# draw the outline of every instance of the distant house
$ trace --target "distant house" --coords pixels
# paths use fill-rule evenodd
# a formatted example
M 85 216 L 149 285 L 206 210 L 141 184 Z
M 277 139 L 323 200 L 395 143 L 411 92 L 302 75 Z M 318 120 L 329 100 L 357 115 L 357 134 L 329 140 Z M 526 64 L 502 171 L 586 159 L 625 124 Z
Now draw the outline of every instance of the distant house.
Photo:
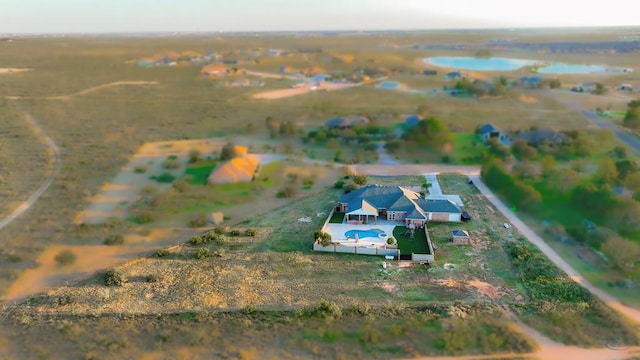
M 430 69 L 426 69 L 424 70 L 423 71 L 423 75 L 431 76 L 433 75 L 437 75 L 437 71 L 435 70 Z
M 597 84 L 595 83 L 583 83 L 577 86 L 577 87 L 579 90 L 579 92 L 591 92 L 597 89 Z
M 629 92 L 633 91 L 633 86 L 630 84 L 621 84 L 619 88 L 620 91 L 629 91 Z
M 365 126 L 369 124 L 370 120 L 363 116 L 353 115 L 348 116 L 336 118 L 330 120 L 326 122 L 325 126 L 330 129 L 344 129 L 353 127 L 357 125 L 361 125 Z
M 412 114 L 405 118 L 404 125 L 405 129 L 409 129 L 413 127 L 418 125 L 418 124 L 421 120 L 420 116 L 416 115 L 417 114 Z
M 137 63 L 138 66 L 145 67 L 151 67 L 157 64 L 157 63 L 156 59 L 150 58 L 142 58 L 144 59 L 140 59 Z
M 506 135 L 501 131 L 495 128 L 492 124 L 488 123 L 477 129 L 477 133 L 484 142 L 488 141 L 492 138 L 497 138 L 501 142 L 507 141 L 508 139 Z
M 428 221 L 455 222 L 461 221 L 462 210 L 454 202 L 445 199 L 437 200 L 430 200 L 425 198 L 419 193 L 400 186 L 367 185 L 342 196 L 339 201 L 339 211 L 345 213 L 347 223 L 358 224 L 368 224 L 377 223 L 379 219 L 389 221 L 402 223 L 420 228 L 424 227 Z
M 238 60 L 236 59 L 223 59 L 222 63 L 226 65 L 236 65 L 238 64 Z
M 204 77 L 212 77 L 223 76 L 227 74 L 229 70 L 223 65 L 217 64 L 213 64 L 215 65 L 208 65 L 201 68 L 200 74 Z
M 567 141 L 567 137 L 564 133 L 547 128 L 539 129 L 531 130 L 519 133 L 515 136 L 514 140 L 522 140 L 526 141 L 530 145 L 536 147 L 545 143 L 551 145 L 559 145 L 563 144 Z
M 468 232 L 464 230 L 453 230 L 451 240 L 452 240 L 452 244 L 457 245 L 470 245 L 470 236 Z
M 449 72 L 446 74 L 445 75 L 445 79 L 450 80 L 454 80 L 463 78 L 461 73 L 457 71 L 452 71 L 454 72 Z
M 313 81 L 313 82 L 318 83 L 325 82 L 328 77 L 326 74 L 317 74 L 312 77 Z
M 534 75 L 532 76 L 525 76 L 520 78 L 519 81 L 520 84 L 525 87 L 536 87 L 541 84 L 541 83 L 544 79 L 543 77 Z
M 242 183 L 251 182 L 258 169 L 259 161 L 255 156 L 248 154 L 248 148 L 236 145 L 235 149 L 238 156 L 216 167 L 208 177 L 208 182 L 211 184 L 219 184 Z

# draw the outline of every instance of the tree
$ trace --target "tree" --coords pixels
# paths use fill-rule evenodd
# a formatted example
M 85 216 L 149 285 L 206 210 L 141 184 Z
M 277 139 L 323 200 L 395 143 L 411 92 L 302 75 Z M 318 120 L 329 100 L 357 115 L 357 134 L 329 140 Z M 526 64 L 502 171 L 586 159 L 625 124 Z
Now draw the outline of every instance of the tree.
M 499 158 L 504 160 L 505 159 L 510 155 L 510 149 L 505 146 L 496 138 L 490 138 L 487 144 L 489 148 L 489 152 L 495 156 Z
M 635 161 L 627 159 L 623 159 L 625 160 L 619 160 L 615 162 L 615 165 L 618 172 L 618 178 L 621 180 L 625 180 L 626 178 L 629 174 L 638 172 L 639 168 L 637 163 Z
M 557 78 L 553 79 L 549 82 L 549 87 L 552 89 L 556 89 L 561 87 L 561 81 Z
M 624 184 L 626 188 L 633 191 L 638 190 L 640 189 L 640 172 L 636 172 L 629 174 L 625 179 L 625 180 Z
M 552 172 L 550 176 L 551 180 L 550 182 L 553 187 L 563 192 L 565 192 L 572 188 L 576 186 L 580 180 L 580 175 L 575 171 L 571 169 L 567 168 L 562 168 Z
M 234 144 L 230 142 L 226 144 L 225 144 L 221 151 L 220 156 L 220 160 L 225 161 L 230 160 L 238 156 L 235 144 Z
M 280 124 L 278 120 L 271 116 L 267 116 L 265 120 L 265 124 L 267 129 L 269 133 L 272 138 L 276 137 L 278 133 Z
M 602 95 L 605 93 L 605 89 L 602 83 L 596 83 L 595 88 L 592 92 L 593 94 L 598 95 Z
M 296 129 L 295 123 L 291 120 L 287 120 L 287 121 L 281 123 L 279 127 L 279 134 L 282 135 L 287 136 L 291 136 L 295 135 Z
M 535 148 L 529 145 L 526 140 L 520 139 L 513 142 L 511 149 L 512 153 L 519 159 L 530 159 L 536 156 L 538 152 Z
M 430 110 L 428 106 L 424 104 L 421 105 L 416 108 L 416 113 L 419 117 L 424 118 L 428 118 L 430 113 Z
M 623 126 L 630 129 L 635 131 L 639 131 L 640 129 L 640 114 L 639 114 L 637 109 L 629 109 L 625 115 L 624 119 L 623 120 Z
M 546 176 L 554 169 L 556 165 L 556 161 L 554 157 L 550 155 L 547 155 L 540 160 L 540 165 L 544 176 Z
M 625 146 L 621 145 L 616 145 L 612 151 L 616 158 L 620 159 L 624 159 L 627 158 L 627 149 Z
M 597 169 L 596 174 L 597 179 L 603 183 L 607 184 L 611 184 L 616 179 L 617 179 L 619 174 L 615 164 L 614 160 L 608 157 L 604 157 L 599 161 Z
M 612 267 L 626 274 L 632 272 L 639 262 L 640 256 L 640 245 L 628 240 L 618 237 L 611 237 L 602 245 L 601 249 L 611 262 Z
M 367 177 L 364 175 L 354 175 L 352 178 L 353 182 L 358 185 L 360 186 L 365 185 L 368 181 Z

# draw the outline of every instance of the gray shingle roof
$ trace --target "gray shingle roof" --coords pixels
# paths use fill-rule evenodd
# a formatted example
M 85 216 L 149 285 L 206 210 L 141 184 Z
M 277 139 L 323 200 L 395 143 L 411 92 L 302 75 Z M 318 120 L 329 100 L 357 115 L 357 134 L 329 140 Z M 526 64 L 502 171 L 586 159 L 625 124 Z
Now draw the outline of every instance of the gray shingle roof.
M 440 213 L 462 213 L 461 209 L 454 203 L 449 200 L 428 200 L 421 197 L 419 193 L 415 192 L 403 187 L 394 186 L 366 185 L 347 194 L 341 195 L 340 202 L 346 204 L 348 212 L 363 208 L 363 204 L 369 204 L 377 209 L 387 209 L 388 211 L 405 212 L 406 218 L 413 219 L 426 219 L 425 213 L 429 212 Z
M 453 230 L 452 233 L 453 236 L 468 237 L 469 237 L 469 233 L 463 230 Z
M 420 207 L 421 207 L 423 211 L 427 212 L 438 213 L 462 213 L 462 210 L 453 202 L 449 200 L 444 199 L 442 200 L 438 199 L 434 200 L 423 199 L 419 199 L 417 202 Z

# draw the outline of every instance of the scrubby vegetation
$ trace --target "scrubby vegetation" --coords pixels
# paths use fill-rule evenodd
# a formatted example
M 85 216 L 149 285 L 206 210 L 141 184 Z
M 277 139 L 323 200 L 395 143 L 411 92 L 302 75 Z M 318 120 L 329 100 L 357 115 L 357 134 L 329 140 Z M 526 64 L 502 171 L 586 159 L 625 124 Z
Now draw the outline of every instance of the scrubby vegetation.
M 602 346 L 604 342 L 614 339 L 622 340 L 626 344 L 638 344 L 640 341 L 634 331 L 632 325 L 618 315 L 605 304 L 595 298 L 587 290 L 571 279 L 559 269 L 545 256 L 536 248 L 524 239 L 506 243 L 505 248 L 519 278 L 526 290 L 530 300 L 527 304 L 515 306 L 524 321 L 541 330 L 552 338 L 560 340 L 567 344 Z
M 60 266 L 68 266 L 74 264 L 77 258 L 77 256 L 73 251 L 69 250 L 63 250 L 56 255 L 55 258 L 56 263 Z

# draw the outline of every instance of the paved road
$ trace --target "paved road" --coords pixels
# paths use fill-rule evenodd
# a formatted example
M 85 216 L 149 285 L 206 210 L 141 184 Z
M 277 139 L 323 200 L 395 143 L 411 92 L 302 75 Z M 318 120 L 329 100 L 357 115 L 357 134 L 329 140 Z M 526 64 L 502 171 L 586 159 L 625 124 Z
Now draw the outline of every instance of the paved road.
M 632 148 L 637 152 L 640 152 L 640 139 L 637 137 L 629 133 L 615 124 L 607 120 L 600 118 L 595 112 L 591 112 L 586 110 L 580 110 L 581 114 L 587 118 L 593 121 L 599 128 L 604 129 L 608 129 L 612 131 L 618 139 Z
M 61 152 L 59 146 L 46 133 L 30 114 L 24 112 L 24 118 L 39 138 L 41 139 L 50 147 L 54 154 L 54 165 L 52 173 L 47 177 L 43 183 L 32 195 L 10 214 L 3 219 L 0 220 L 0 230 L 3 229 L 28 210 L 50 186 L 60 171 L 61 167 Z
M 508 220 L 514 226 L 521 232 L 523 236 L 536 246 L 554 263 L 575 281 L 581 284 L 593 294 L 611 307 L 640 325 L 640 311 L 625 305 L 615 298 L 591 284 L 559 255 L 541 238 L 512 212 L 482 181 L 480 177 L 480 166 L 464 166 L 442 165 L 414 165 L 355 165 L 353 170 L 366 175 L 380 175 L 389 176 L 393 174 L 400 175 L 415 175 L 445 173 L 460 173 L 468 176 L 474 183 L 479 190 Z
M 377 162 L 378 164 L 387 165 L 395 165 L 400 164 L 393 156 L 389 154 L 384 146 L 386 142 L 382 141 L 377 143 L 377 150 L 378 156 L 379 158 Z

